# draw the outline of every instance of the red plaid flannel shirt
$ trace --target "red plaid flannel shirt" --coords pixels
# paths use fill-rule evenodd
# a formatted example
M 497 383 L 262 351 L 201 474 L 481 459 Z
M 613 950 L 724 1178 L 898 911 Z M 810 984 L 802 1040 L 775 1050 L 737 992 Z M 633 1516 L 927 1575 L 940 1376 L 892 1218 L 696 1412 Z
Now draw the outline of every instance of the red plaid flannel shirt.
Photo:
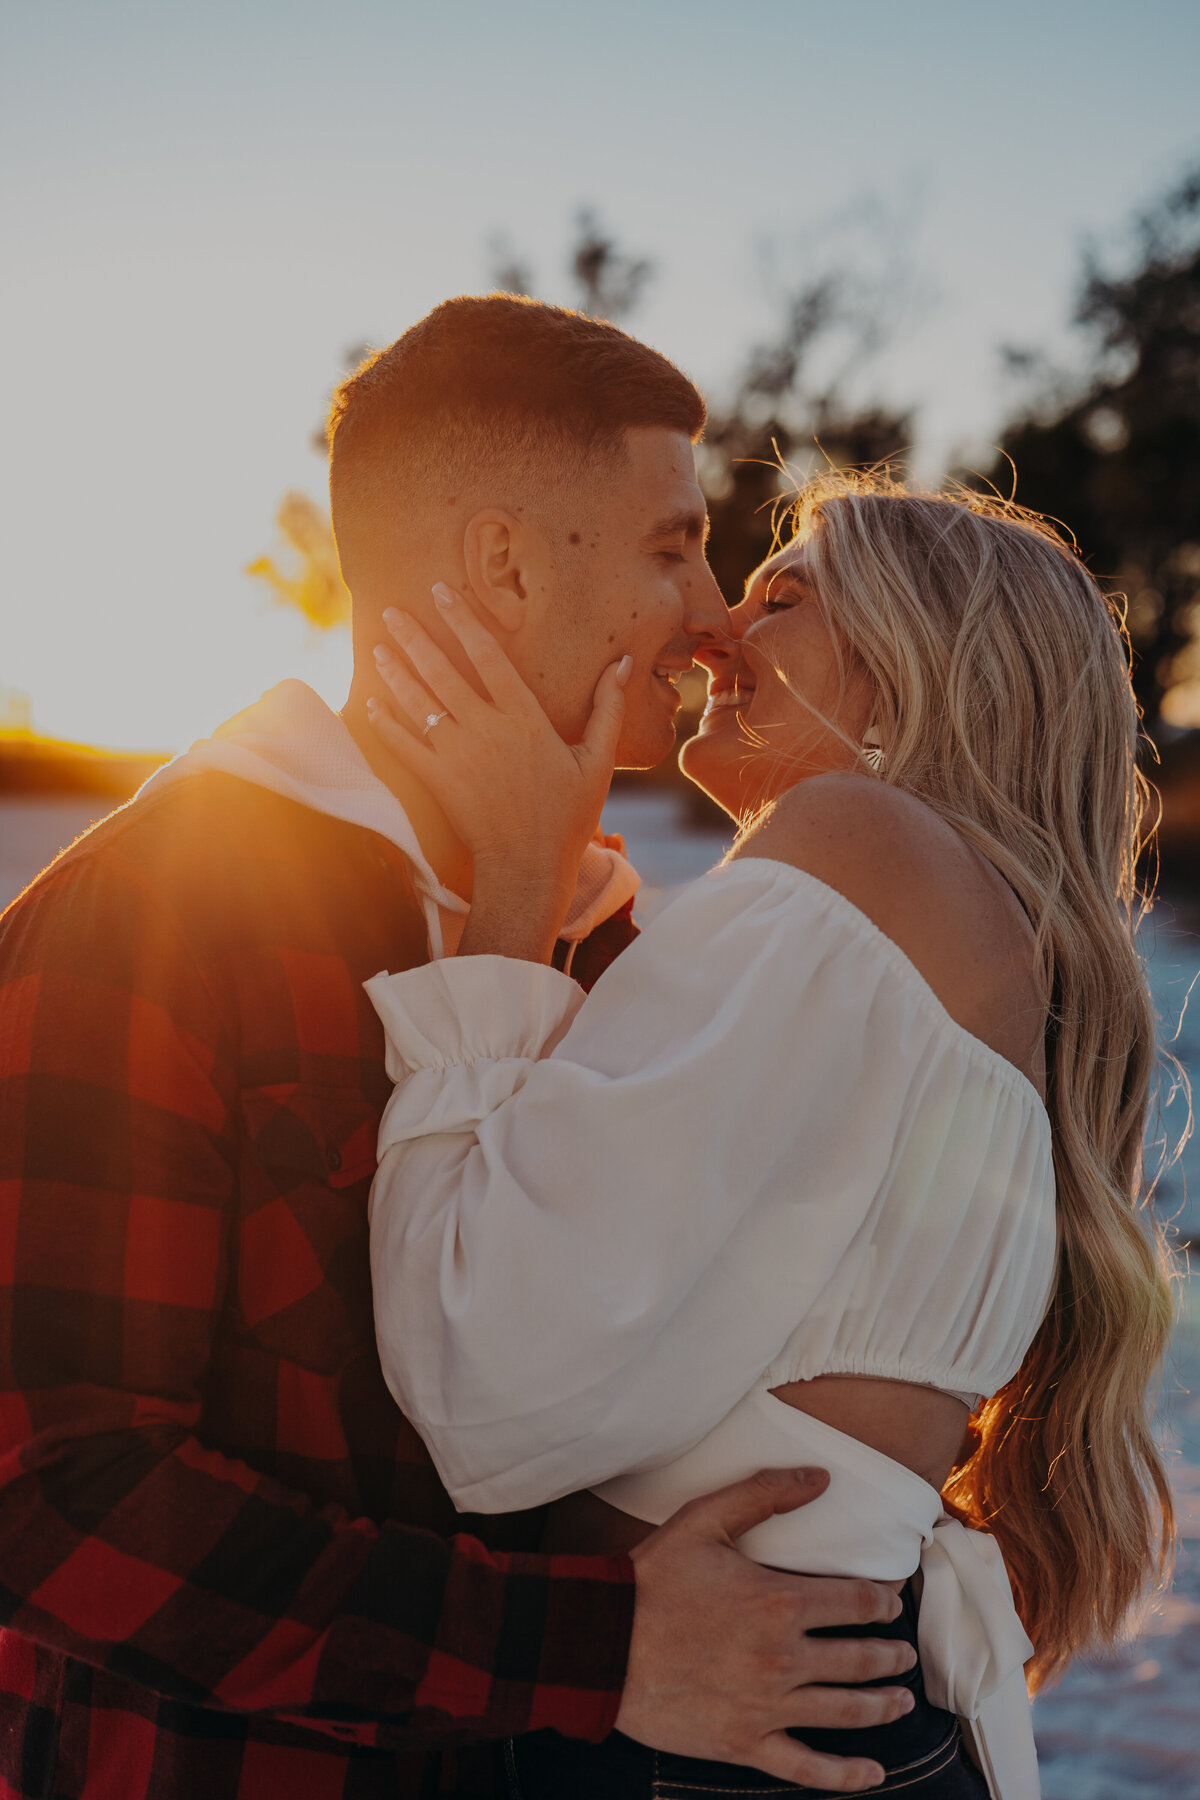
M 0 921 L 0 1682 L 0 1797 L 42 1795 L 59 1800 L 374 1800 L 377 1795 L 486 1791 L 489 1777 L 446 1747 L 547 1727 L 592 1739 L 612 1728 L 633 1615 L 631 1571 L 626 1559 L 538 1556 L 539 1514 L 467 1519 L 455 1514 L 420 1440 L 384 1387 L 374 1341 L 365 1217 L 379 1116 L 388 1094 L 381 1026 L 360 984 L 373 973 L 426 960 L 425 929 L 401 853 L 385 840 L 226 775 L 206 773 L 121 809 L 56 861 Z M 633 935 L 627 913 L 580 945 L 574 971 L 586 985 Z

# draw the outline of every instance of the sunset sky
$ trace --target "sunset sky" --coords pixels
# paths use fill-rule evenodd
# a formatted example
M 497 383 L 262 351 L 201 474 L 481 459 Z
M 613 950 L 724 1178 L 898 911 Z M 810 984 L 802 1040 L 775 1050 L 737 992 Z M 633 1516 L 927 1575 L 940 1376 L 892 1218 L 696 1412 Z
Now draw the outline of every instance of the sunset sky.
M 488 286 L 490 240 L 499 232 L 530 262 L 546 299 L 569 298 L 560 265 L 576 208 L 589 202 L 630 249 L 652 256 L 659 273 L 629 326 L 676 358 L 719 400 L 751 342 L 771 330 L 777 287 L 843 252 L 906 265 L 892 343 L 860 379 L 859 396 L 915 406 L 921 468 L 933 474 L 951 453 L 983 460 L 1014 395 L 998 367 L 1001 342 L 1034 343 L 1068 359 L 1079 355 L 1067 328 L 1081 249 L 1089 237 L 1118 258 L 1128 217 L 1200 156 L 1200 7 L 1191 0 L 910 1 L 609 0 L 602 6 L 522 0 L 281 1 L 0 0 L 0 126 L 7 168 L 0 214 L 9 273 L 3 334 L 5 590 L 0 626 L 0 688 L 27 691 L 40 730 L 115 745 L 177 747 L 287 675 L 302 675 L 337 703 L 349 668 L 344 634 L 317 641 L 240 571 L 273 542 L 272 513 L 289 486 L 322 496 L 324 469 L 308 443 L 349 344 L 388 341 L 444 295 Z

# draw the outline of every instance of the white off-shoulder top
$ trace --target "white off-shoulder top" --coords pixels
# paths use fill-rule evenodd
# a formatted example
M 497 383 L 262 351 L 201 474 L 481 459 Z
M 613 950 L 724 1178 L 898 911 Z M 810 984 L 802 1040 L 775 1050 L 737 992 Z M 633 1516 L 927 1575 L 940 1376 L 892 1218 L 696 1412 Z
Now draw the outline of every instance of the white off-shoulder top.
M 772 860 L 740 859 L 683 890 L 585 996 L 572 980 L 544 966 L 490 956 L 442 961 L 366 984 L 387 1031 L 389 1072 L 398 1085 L 382 1121 L 371 1233 L 377 1336 L 388 1385 L 426 1438 L 456 1504 L 476 1511 L 522 1508 L 680 1455 L 753 1387 L 848 1372 L 990 1394 L 1013 1375 L 1043 1316 L 1055 1276 L 1054 1192 L 1049 1123 L 1037 1091 L 1014 1067 L 954 1022 L 906 956 L 845 898 L 814 878 Z
M 992 1730 L 975 1736 L 994 1795 L 1029 1800 L 1038 1789 L 1020 1666 L 1032 1649 L 1016 1618 L 995 1542 L 944 1517 L 939 1495 L 910 1471 L 770 1396 L 771 1386 L 830 1373 L 862 1374 L 990 1395 L 1015 1373 L 1048 1306 L 1057 1267 L 1051 1128 L 1040 1095 L 1019 1071 L 953 1020 L 905 954 L 837 891 L 786 864 L 747 857 L 722 866 L 672 899 L 587 996 L 554 969 L 494 956 L 442 961 L 366 984 L 387 1033 L 388 1070 L 397 1085 L 382 1121 L 370 1228 L 378 1348 L 389 1388 L 426 1441 L 449 1492 L 462 1510 L 522 1509 L 589 1486 L 632 1515 L 658 1522 L 683 1501 L 760 1467 L 817 1462 L 834 1476 L 822 1500 L 750 1532 L 743 1547 L 779 1567 L 902 1580 L 922 1567 L 921 1657 L 932 1694 L 969 1719 L 992 1697 Z

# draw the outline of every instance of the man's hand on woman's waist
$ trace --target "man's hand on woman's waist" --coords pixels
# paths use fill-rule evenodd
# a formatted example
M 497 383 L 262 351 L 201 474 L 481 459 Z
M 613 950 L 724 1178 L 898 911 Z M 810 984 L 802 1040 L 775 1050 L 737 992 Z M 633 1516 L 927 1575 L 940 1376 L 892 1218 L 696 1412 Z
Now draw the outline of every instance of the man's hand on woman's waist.
M 890 1722 L 912 1708 L 912 1697 L 904 1687 L 861 1689 L 857 1684 L 901 1675 L 913 1667 L 916 1654 L 908 1643 L 861 1638 L 812 1638 L 812 1629 L 893 1621 L 902 1608 L 895 1590 L 880 1581 L 797 1576 L 753 1563 L 736 1548 L 736 1539 L 770 1516 L 807 1504 L 825 1490 L 829 1477 L 823 1470 L 773 1470 L 760 1473 L 686 1506 L 631 1552 L 636 1577 L 636 1601 L 627 1677 L 615 1726 L 628 1736 L 665 1752 L 758 1768 L 778 1778 L 825 1790 L 854 1791 L 878 1785 L 885 1773 L 873 1760 L 819 1755 L 786 1734 L 790 1728 L 861 1728 Z

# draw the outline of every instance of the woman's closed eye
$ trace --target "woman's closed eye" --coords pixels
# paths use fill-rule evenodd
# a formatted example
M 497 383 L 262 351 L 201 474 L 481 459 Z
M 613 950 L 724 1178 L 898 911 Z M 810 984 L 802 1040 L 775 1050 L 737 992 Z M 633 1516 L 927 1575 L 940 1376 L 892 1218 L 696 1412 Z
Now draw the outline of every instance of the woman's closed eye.
M 793 609 L 811 597 L 804 583 L 790 572 L 782 571 L 774 575 L 766 585 L 766 590 L 760 603 L 761 610 L 764 615 L 776 614 Z

